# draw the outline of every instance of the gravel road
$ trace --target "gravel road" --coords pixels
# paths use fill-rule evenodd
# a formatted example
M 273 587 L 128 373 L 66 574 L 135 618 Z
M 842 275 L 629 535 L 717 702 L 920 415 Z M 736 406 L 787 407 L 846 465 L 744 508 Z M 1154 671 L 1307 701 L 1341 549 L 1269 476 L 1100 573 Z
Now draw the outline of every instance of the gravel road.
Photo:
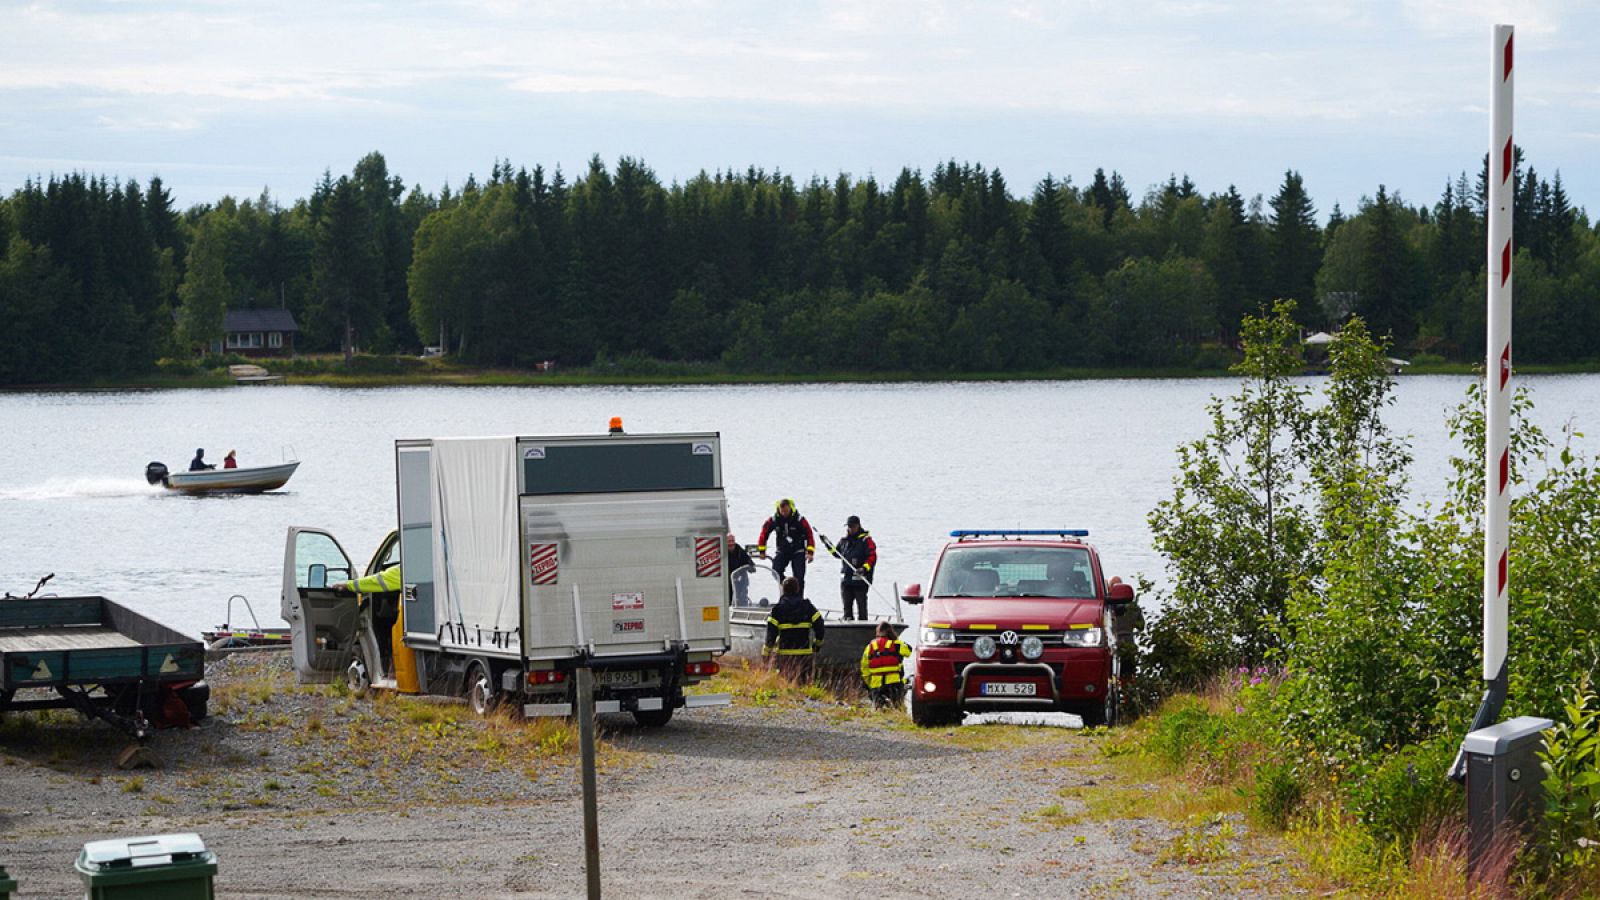
M 1233 817 L 1186 823 L 1106 809 L 1094 797 L 1133 797 L 1168 789 L 1122 779 L 1101 749 L 1105 736 L 1060 729 L 990 726 L 915 731 L 901 713 L 877 713 L 814 699 L 776 701 L 759 695 L 731 708 L 682 712 L 663 730 L 638 729 L 626 718 L 604 717 L 599 806 L 605 894 L 616 897 L 1282 896 L 1295 890 L 1290 867 L 1276 844 Z M 235 898 L 581 896 L 585 885 L 575 737 L 567 724 L 472 719 L 461 704 L 343 697 L 328 689 L 295 689 L 279 661 L 253 660 L 212 665 L 216 715 L 198 728 L 159 732 L 150 744 L 165 763 L 160 768 L 120 772 L 112 762 L 126 741 L 108 726 L 64 716 L 15 716 L 0 726 L 0 858 L 26 897 L 82 896 L 72 862 L 84 841 L 180 831 L 198 831 L 218 857 L 217 894 Z

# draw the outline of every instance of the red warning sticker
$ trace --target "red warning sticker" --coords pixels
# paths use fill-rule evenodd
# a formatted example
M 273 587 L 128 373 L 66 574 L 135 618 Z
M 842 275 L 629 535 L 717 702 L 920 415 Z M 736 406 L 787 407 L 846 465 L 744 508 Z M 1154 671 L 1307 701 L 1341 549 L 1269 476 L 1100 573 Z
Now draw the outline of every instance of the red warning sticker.
M 533 585 L 552 585 L 558 583 L 559 569 L 558 545 L 554 543 L 530 543 L 530 568 Z
M 715 537 L 697 537 L 694 541 L 697 577 L 718 577 L 721 573 L 722 547 L 723 539 Z

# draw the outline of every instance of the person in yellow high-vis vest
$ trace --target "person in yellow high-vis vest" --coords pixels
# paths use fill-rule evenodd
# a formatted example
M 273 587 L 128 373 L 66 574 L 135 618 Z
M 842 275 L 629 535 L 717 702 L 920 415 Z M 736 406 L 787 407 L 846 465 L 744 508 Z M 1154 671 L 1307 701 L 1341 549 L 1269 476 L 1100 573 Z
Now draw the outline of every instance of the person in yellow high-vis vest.
M 905 682 L 903 659 L 909 656 L 911 651 L 908 645 L 897 638 L 892 626 L 887 622 L 880 622 L 876 628 L 876 637 L 865 647 L 861 661 L 861 674 L 875 707 L 879 708 L 899 706 L 904 696 Z
M 361 578 L 334 584 L 331 588 L 338 593 L 351 593 L 366 594 L 398 592 L 401 588 L 402 582 L 400 565 L 393 565 Z

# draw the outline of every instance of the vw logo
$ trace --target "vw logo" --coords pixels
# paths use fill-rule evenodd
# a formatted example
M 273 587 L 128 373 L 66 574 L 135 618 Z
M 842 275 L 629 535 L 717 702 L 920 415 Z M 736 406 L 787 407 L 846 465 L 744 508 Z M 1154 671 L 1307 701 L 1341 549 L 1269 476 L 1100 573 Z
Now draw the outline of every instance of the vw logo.
M 1016 645 L 1019 639 L 1017 632 L 1008 630 L 999 634 L 999 642 L 1003 645 Z

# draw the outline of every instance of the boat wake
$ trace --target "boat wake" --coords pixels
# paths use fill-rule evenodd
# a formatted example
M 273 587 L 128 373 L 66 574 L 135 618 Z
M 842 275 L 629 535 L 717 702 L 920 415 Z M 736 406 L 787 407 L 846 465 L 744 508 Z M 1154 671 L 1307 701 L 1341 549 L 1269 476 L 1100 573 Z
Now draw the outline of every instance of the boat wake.
M 141 479 L 113 478 L 60 477 L 48 479 L 39 485 L 4 488 L 0 488 L 0 501 L 40 501 L 97 498 L 108 498 L 150 496 L 163 490 L 160 486 L 147 484 Z

